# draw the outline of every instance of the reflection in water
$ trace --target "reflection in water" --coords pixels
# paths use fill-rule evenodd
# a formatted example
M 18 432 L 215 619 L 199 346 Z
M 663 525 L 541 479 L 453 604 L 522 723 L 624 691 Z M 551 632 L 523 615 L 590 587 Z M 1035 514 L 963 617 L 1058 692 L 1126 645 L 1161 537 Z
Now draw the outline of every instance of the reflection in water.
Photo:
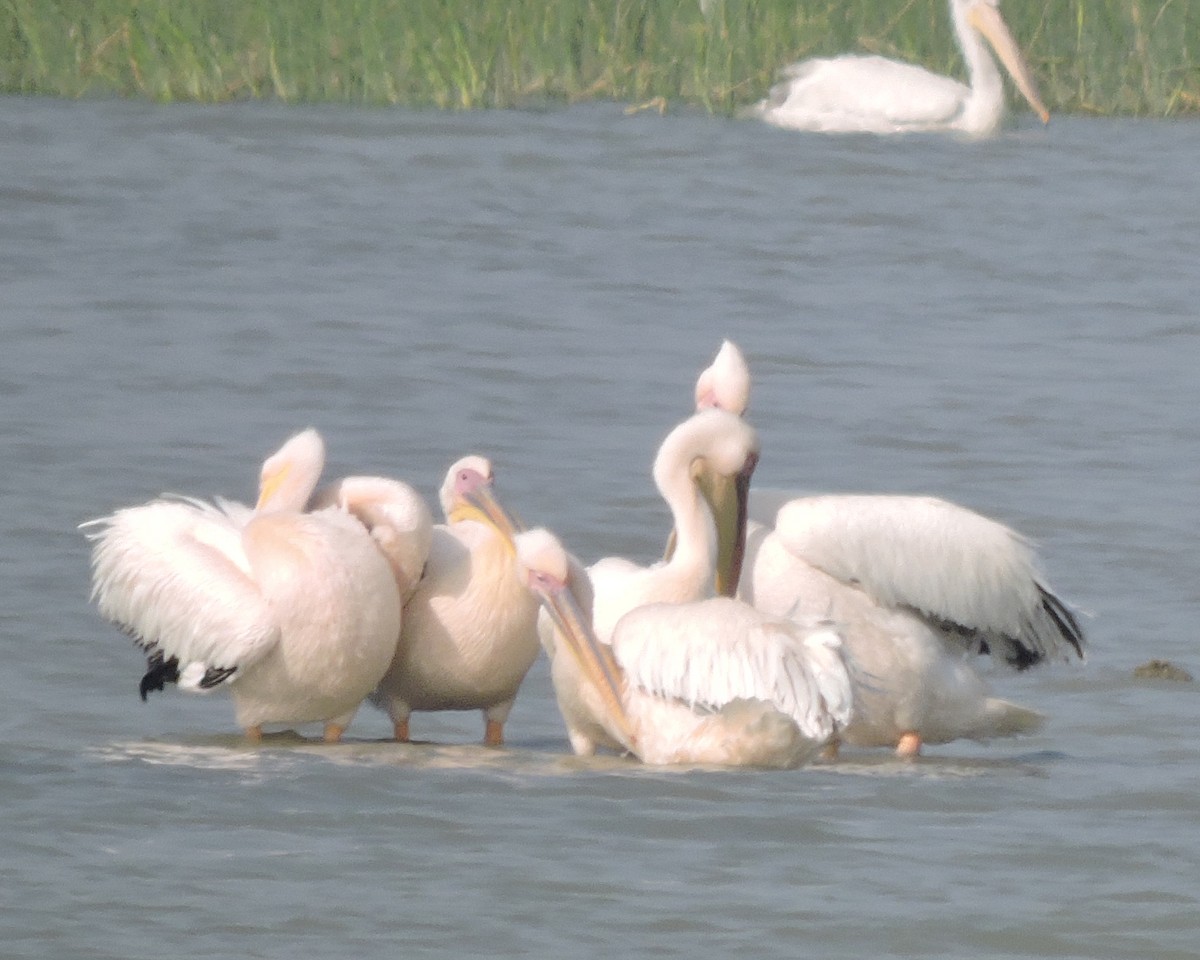
M 729 768 L 683 764 L 667 766 L 644 765 L 630 757 L 604 753 L 580 758 L 548 745 L 545 750 L 499 749 L 478 745 L 348 740 L 340 744 L 328 744 L 290 732 L 264 735 L 263 746 L 255 746 L 236 736 L 187 739 L 181 742 L 133 741 L 92 748 L 91 753 L 108 762 L 140 761 L 145 763 L 202 769 L 252 771 L 270 777 L 316 762 L 348 767 L 381 766 L 421 769 L 490 771 L 523 777 L 557 777 L 586 773 L 629 776 L 682 776 L 699 773 L 734 774 Z M 928 779 L 1000 776 L 1048 776 L 1048 767 L 1058 755 L 1051 753 L 1017 756 L 924 756 L 905 761 L 886 753 L 851 753 L 835 762 L 819 762 L 806 769 L 811 776 L 839 775 Z

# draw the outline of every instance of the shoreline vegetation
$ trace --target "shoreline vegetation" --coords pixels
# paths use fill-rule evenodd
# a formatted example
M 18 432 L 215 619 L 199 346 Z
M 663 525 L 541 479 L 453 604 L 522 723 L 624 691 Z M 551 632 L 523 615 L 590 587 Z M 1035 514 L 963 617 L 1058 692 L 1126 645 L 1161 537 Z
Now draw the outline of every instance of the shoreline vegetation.
M 0 0 L 0 87 L 6 93 L 78 98 L 104 96 L 207 102 L 265 98 L 291 102 L 337 102 L 456 109 L 520 107 L 602 100 L 730 114 L 762 97 L 782 67 L 799 59 L 846 52 L 879 53 L 966 80 L 943 0 L 480 0 Z M 1051 112 L 1157 117 L 1200 114 L 1200 0 L 1002 0 L 1003 13 L 1027 58 Z

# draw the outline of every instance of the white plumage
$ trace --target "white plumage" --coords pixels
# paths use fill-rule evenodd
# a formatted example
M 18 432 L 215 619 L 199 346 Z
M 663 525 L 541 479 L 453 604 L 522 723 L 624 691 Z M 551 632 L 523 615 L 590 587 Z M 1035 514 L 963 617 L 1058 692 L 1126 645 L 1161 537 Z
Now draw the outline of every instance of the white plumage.
M 1038 93 L 1032 74 L 998 9 L 996 0 L 950 0 L 950 12 L 970 80 L 970 86 L 910 64 L 875 56 L 846 55 L 802 61 L 784 69 L 783 78 L 751 112 L 767 122 L 785 128 L 822 132 L 865 132 L 878 134 L 946 130 L 982 136 L 996 130 L 1005 111 L 1003 79 L 983 40 L 989 42 L 1024 97 L 1044 123 L 1050 116 Z
M 591 754 L 600 745 L 631 751 L 646 763 L 789 767 L 808 761 L 849 717 L 850 684 L 836 635 L 823 626 L 807 631 L 792 622 L 771 620 L 735 600 L 720 598 L 681 604 L 656 603 L 631 610 L 616 623 L 611 646 L 598 637 L 589 622 L 590 585 L 582 568 L 571 561 L 555 538 L 542 529 L 516 536 L 518 562 L 525 580 L 547 609 L 552 675 L 576 753 Z
M 748 409 L 751 385 L 750 373 L 740 349 L 732 341 L 724 340 L 711 365 L 699 374 L 695 389 L 695 406 L 697 411 L 713 408 L 721 409 L 741 415 Z
M 261 738 L 263 724 L 325 721 L 325 739 L 336 741 L 388 664 L 400 629 L 400 599 L 387 562 L 358 522 L 340 510 L 300 513 L 324 466 L 324 445 L 315 430 L 296 435 L 264 464 L 258 505 L 254 510 L 224 501 L 216 506 L 193 500 L 160 500 L 120 511 L 85 525 L 93 542 L 93 596 L 102 614 L 127 631 L 148 653 L 149 669 L 141 684 L 142 696 L 170 681 L 193 691 L 229 686 L 239 722 L 251 739 Z
M 714 521 L 693 480 L 693 473 L 710 471 L 732 483 L 734 497 L 742 500 L 741 519 L 744 524 L 744 498 L 757 457 L 758 435 L 739 417 L 717 409 L 699 412 L 670 431 L 655 457 L 653 475 L 658 490 L 670 508 L 677 533 L 675 549 L 666 561 L 643 567 L 619 556 L 599 560 L 584 572 L 572 557 L 571 564 L 578 569 L 577 589 L 587 589 L 588 629 L 594 631 L 602 643 L 608 644 L 618 621 L 631 610 L 653 603 L 683 603 L 711 596 L 717 575 L 736 581 L 741 558 L 732 551 L 725 569 L 719 569 Z M 607 709 L 596 702 L 571 659 L 557 657 L 551 622 L 544 616 L 538 621 L 542 644 L 551 656 L 551 676 L 573 751 L 582 754 L 593 753 L 597 746 L 620 747 L 621 743 L 597 717 Z
M 612 642 L 614 656 L 631 685 L 652 696 L 674 699 L 701 711 L 716 710 L 736 700 L 758 700 L 770 703 L 793 720 L 805 737 L 822 744 L 850 721 L 852 697 L 848 672 L 840 656 L 841 638 L 827 623 L 805 629 L 793 621 L 765 616 L 748 605 L 729 598 L 718 597 L 683 605 L 652 604 L 630 612 L 618 623 Z
M 148 645 L 160 646 L 159 636 L 170 646 L 169 654 L 185 665 L 242 668 L 253 663 L 280 638 L 280 625 L 254 579 L 243 541 L 244 529 L 215 506 L 198 501 L 162 500 L 122 510 L 95 522 L 89 536 L 96 541 L 93 556 L 93 596 L 102 614 Z
M 1044 659 L 1067 659 L 1082 653 L 1080 631 L 1068 609 L 1044 586 L 1029 542 L 1008 527 L 958 505 L 932 497 L 889 495 L 828 495 L 794 498 L 772 515 L 757 513 L 752 491 L 747 550 L 756 557 L 765 536 L 758 529 L 759 517 L 791 558 L 814 567 L 842 583 L 857 586 L 882 606 L 913 610 L 925 616 L 974 653 L 986 648 L 999 660 L 1020 670 Z M 787 570 L 756 564 L 745 579 L 744 589 L 750 601 L 775 610 L 801 602 L 800 609 L 811 608 L 813 601 L 799 597 Z
M 331 483 L 314 496 L 309 508 L 315 511 L 335 506 L 354 516 L 367 530 L 390 565 L 403 603 L 408 601 L 423 573 L 431 546 L 433 522 L 429 506 L 417 491 L 408 484 L 391 478 L 371 476 L 350 476 Z
M 759 442 L 756 432 L 739 417 L 717 408 L 700 411 L 673 429 L 662 442 L 653 466 L 654 483 L 671 510 L 675 533 L 674 548 L 667 560 L 645 567 L 618 556 L 599 560 L 588 569 L 595 595 L 593 624 L 599 637 L 607 642 L 618 619 L 630 610 L 654 602 L 680 603 L 712 596 L 714 576 L 737 582 L 741 559 L 740 552 L 719 562 L 714 520 L 693 479 L 697 473 L 713 474 L 730 484 L 737 502 L 729 509 L 743 524 L 745 520 L 745 497 L 758 456 Z

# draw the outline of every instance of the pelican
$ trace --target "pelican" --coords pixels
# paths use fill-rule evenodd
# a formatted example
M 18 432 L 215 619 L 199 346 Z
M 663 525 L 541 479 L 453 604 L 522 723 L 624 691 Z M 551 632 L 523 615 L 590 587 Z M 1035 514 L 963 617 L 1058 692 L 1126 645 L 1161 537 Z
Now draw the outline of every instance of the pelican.
M 1084 635 L 1068 606 L 1045 583 L 1030 545 L 1012 529 L 958 505 L 932 497 L 885 495 L 798 496 L 788 491 L 750 491 L 744 565 L 737 595 L 767 615 L 799 618 L 827 617 L 837 624 L 856 667 L 856 716 L 839 734 L 839 741 L 859 746 L 891 746 L 903 757 L 919 754 L 922 744 L 1017 735 L 1037 730 L 1044 718 L 1033 710 L 993 697 L 966 657 L 984 652 L 1006 667 L 1022 670 L 1048 660 L 1083 657 Z M 714 364 L 701 374 L 708 396 L 723 395 L 740 415 L 749 399 L 749 371 L 739 350 L 727 341 Z M 701 480 L 717 514 L 729 515 L 739 509 L 720 477 Z M 729 522 L 717 527 L 728 538 Z
M 404 620 L 395 656 L 372 698 L 392 718 L 396 741 L 408 742 L 410 715 L 415 711 L 482 709 L 485 722 L 484 743 L 495 747 L 503 744 L 503 726 L 514 703 L 519 686 L 538 655 L 539 644 L 536 628 L 538 604 L 518 580 L 511 542 L 513 526 L 492 495 L 493 469 L 487 458 L 472 455 L 453 463 L 439 492 L 446 523 L 434 527 L 424 574 L 405 606 Z
M 238 722 L 251 742 L 261 741 L 263 724 L 324 722 L 324 740 L 336 742 L 390 663 L 399 633 L 402 605 L 390 566 L 359 522 L 337 508 L 302 513 L 325 463 L 321 435 L 310 429 L 294 436 L 263 464 L 258 502 L 253 510 L 236 503 L 162 499 L 122 510 L 84 525 L 94 543 L 92 596 L 102 614 L 130 634 L 148 655 L 148 669 L 140 684 L 141 698 L 171 682 L 196 693 L 226 686 L 232 695 Z
M 587 582 L 594 594 L 591 625 L 602 643 L 609 643 L 616 625 L 629 611 L 651 603 L 683 603 L 712 596 L 714 580 L 736 582 L 741 562 L 740 545 L 731 546 L 723 555 L 727 566 L 718 570 L 716 535 L 708 506 L 701 497 L 692 477 L 710 471 L 722 478 L 733 488 L 732 502 L 743 498 L 759 454 L 757 433 L 738 416 L 716 409 L 699 412 L 673 429 L 663 441 L 654 461 L 653 476 L 658 490 L 670 508 L 677 533 L 677 546 L 668 560 L 644 568 L 620 556 L 601 559 L 586 570 L 579 566 L 576 579 Z M 624 745 L 607 734 L 587 699 L 575 697 L 580 681 L 567 658 L 552 658 L 552 678 L 573 750 L 580 754 L 592 754 L 598 745 L 621 749 Z M 541 641 L 548 651 L 552 650 L 552 631 L 547 616 L 538 621 Z M 733 534 L 739 543 L 744 526 Z
M 720 597 L 689 603 L 654 603 L 629 611 L 615 626 L 611 646 L 598 639 L 587 612 L 592 600 L 591 584 L 582 568 L 547 530 L 537 529 L 516 535 L 515 548 L 521 577 L 546 610 L 551 627 L 543 637 L 552 661 L 555 684 L 576 753 L 591 754 L 598 743 L 629 751 L 648 764 L 706 764 L 730 766 L 795 767 L 811 759 L 850 716 L 851 686 L 837 633 L 823 625 L 806 630 L 789 620 L 768 618 L 736 600 Z M 578 717 L 587 717 L 587 728 L 578 726 Z
M 970 86 L 913 65 L 876 56 L 845 55 L 801 61 L 783 70 L 783 78 L 751 112 L 778 127 L 819 132 L 863 132 L 886 134 L 920 131 L 957 131 L 980 137 L 996 131 L 1003 117 L 1005 106 L 1002 76 L 983 41 L 987 39 L 1021 93 L 1044 124 L 1050 115 L 1041 99 L 1031 72 L 998 9 L 997 0 L 950 0 L 951 17 L 970 80 Z

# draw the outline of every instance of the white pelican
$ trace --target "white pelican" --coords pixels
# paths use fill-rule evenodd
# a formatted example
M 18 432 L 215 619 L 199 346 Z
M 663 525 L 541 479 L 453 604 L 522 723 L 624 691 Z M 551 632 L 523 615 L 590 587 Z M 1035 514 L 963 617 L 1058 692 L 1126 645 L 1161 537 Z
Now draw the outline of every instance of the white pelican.
M 892 746 L 902 755 L 916 755 L 922 744 L 1013 735 L 1035 730 L 1043 718 L 1030 710 L 989 696 L 983 681 L 964 657 L 985 651 L 1005 666 L 1021 670 L 1046 660 L 1083 656 L 1083 632 L 1070 610 L 1044 583 L 1030 545 L 1011 529 L 956 504 L 930 497 L 883 495 L 797 496 L 786 491 L 751 492 L 743 571 L 737 594 L 769 616 L 828 617 L 838 625 L 851 658 L 859 668 L 855 718 L 840 735 L 841 741 L 860 746 Z M 741 413 L 749 396 L 749 374 L 739 350 L 727 342 L 722 348 L 723 359 L 700 375 L 710 385 L 715 372 L 724 371 L 730 383 L 716 393 L 735 398 L 732 412 Z M 720 477 L 702 480 L 718 514 L 735 512 Z
M 721 410 L 705 410 L 677 426 L 666 436 L 654 460 L 653 475 L 657 487 L 672 512 L 678 543 L 668 560 L 645 568 L 619 556 L 602 559 L 585 571 L 580 568 L 578 579 L 587 580 L 594 593 L 591 624 L 602 643 L 610 642 L 616 623 L 631 610 L 652 603 L 683 603 L 712 596 L 714 581 L 736 583 L 741 562 L 739 533 L 744 533 L 745 513 L 741 512 L 741 529 L 734 520 L 736 544 L 723 553 L 724 567 L 718 564 L 716 535 L 710 510 L 699 494 L 693 476 L 710 471 L 732 485 L 734 502 L 743 501 L 757 459 L 758 437 L 741 418 Z M 574 700 L 578 677 L 566 658 L 552 659 L 552 677 L 572 748 L 579 754 L 593 753 L 597 744 L 619 747 L 605 732 L 586 702 Z M 544 617 L 539 624 L 543 646 L 551 650 L 550 625 Z M 559 676 L 563 669 L 571 675 Z
M 389 712 L 398 742 L 408 742 L 411 712 L 480 709 L 485 716 L 485 744 L 496 746 L 503 744 L 503 728 L 521 683 L 536 658 L 539 644 L 536 629 L 538 605 L 518 579 L 511 543 L 512 527 L 492 495 L 493 470 L 488 459 L 470 455 L 452 465 L 439 494 L 447 524 L 435 526 L 423 576 L 406 604 L 402 629 L 394 659 L 371 699 Z
M 617 622 L 610 647 L 598 638 L 590 623 L 591 585 L 585 573 L 548 531 L 537 529 L 515 536 L 520 574 L 546 609 L 550 626 L 543 638 L 552 662 L 555 685 L 576 753 L 591 754 L 599 744 L 630 751 L 648 764 L 708 764 L 732 766 L 794 767 L 812 758 L 850 716 L 851 687 L 837 634 L 827 627 L 805 629 L 788 620 L 768 618 L 735 599 L 715 598 L 684 604 L 654 603 L 634 609 Z
M 102 614 L 124 629 L 148 653 L 148 670 L 139 687 L 142 698 L 170 681 L 191 692 L 228 686 L 233 698 L 238 721 L 251 741 L 261 740 L 263 724 L 323 722 L 326 741 L 337 742 L 360 704 L 382 676 L 395 650 L 402 608 L 390 566 L 360 524 L 341 510 L 301 513 L 324 466 L 324 444 L 315 429 L 295 435 L 263 465 L 259 499 L 254 511 L 237 504 L 161 499 L 93 521 L 93 596 Z
M 983 42 L 989 42 L 1026 100 L 1045 124 L 1050 116 L 1038 93 L 1034 79 L 997 7 L 997 0 L 950 0 L 950 12 L 970 80 L 970 86 L 913 65 L 876 56 L 846 55 L 802 61 L 783 70 L 784 79 L 751 111 L 767 122 L 785 128 L 824 132 L 863 132 L 889 134 L 916 131 L 958 131 L 977 136 L 993 133 L 1002 121 L 1005 106 L 1002 76 Z

